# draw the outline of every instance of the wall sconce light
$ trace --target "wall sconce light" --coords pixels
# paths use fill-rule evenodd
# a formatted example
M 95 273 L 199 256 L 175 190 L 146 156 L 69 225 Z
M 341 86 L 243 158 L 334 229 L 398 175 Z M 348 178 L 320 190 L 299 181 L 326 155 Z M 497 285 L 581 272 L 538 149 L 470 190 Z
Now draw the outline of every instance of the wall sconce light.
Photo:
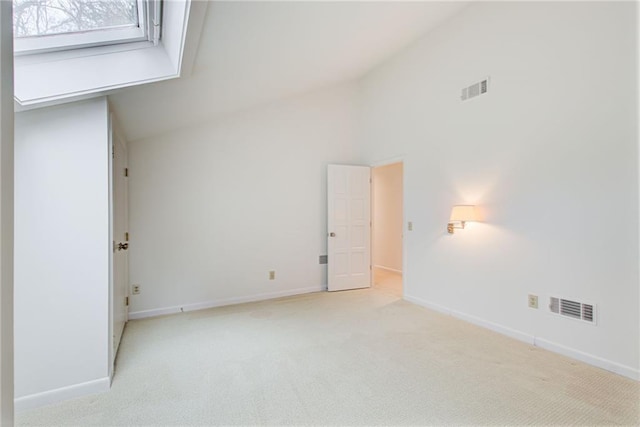
M 465 222 L 470 221 L 477 221 L 478 218 L 475 206 L 473 205 L 455 205 L 452 209 L 450 219 L 447 228 L 448 233 L 453 234 L 455 228 L 464 229 L 465 227 Z

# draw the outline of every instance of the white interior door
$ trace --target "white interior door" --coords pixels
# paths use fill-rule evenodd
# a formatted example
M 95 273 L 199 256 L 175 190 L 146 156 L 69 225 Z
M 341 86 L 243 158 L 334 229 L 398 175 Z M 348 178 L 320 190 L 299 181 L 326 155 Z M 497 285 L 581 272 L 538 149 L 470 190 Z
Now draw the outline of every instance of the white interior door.
M 371 248 L 370 244 L 371 220 L 370 168 L 365 166 L 328 165 L 328 291 L 336 291 L 369 287 L 371 283 Z
M 112 314 L 113 362 L 119 346 L 124 328 L 128 318 L 128 215 L 127 150 L 124 142 L 114 131 L 112 135 L 113 147 L 112 171 L 113 193 L 113 267 Z

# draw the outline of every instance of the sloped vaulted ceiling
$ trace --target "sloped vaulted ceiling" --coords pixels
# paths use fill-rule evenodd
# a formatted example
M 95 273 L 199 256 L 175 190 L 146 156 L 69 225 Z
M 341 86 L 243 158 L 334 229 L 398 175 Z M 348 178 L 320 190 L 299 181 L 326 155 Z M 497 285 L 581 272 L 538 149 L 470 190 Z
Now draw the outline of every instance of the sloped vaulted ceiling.
M 192 74 L 178 79 L 123 90 L 110 97 L 128 140 L 136 140 L 213 118 L 217 115 L 241 110 L 359 77 L 466 6 L 465 2 L 210 2 Z

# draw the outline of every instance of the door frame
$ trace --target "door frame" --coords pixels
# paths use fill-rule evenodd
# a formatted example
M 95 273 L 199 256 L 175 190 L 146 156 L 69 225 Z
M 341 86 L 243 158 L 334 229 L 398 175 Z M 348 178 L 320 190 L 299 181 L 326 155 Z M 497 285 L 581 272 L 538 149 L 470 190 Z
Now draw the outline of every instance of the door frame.
M 109 257 L 109 270 L 108 274 L 109 278 L 108 307 L 108 373 L 111 382 L 113 380 L 114 368 L 113 332 L 114 312 L 113 308 L 114 282 L 114 253 L 112 243 L 114 240 L 114 232 L 113 228 L 114 218 L 114 210 L 113 205 L 114 195 L 113 186 L 114 188 L 113 165 L 114 140 L 113 135 L 114 116 L 112 112 L 109 112 L 108 119 L 108 150 L 107 154 L 108 158 L 109 199 L 109 220 L 108 229 L 109 237 L 108 241 L 110 246 L 108 251 Z
M 404 300 L 406 296 L 405 278 L 407 270 L 407 242 L 406 235 L 408 231 L 407 228 L 406 205 L 406 165 L 407 163 L 405 155 L 401 156 L 393 157 L 378 161 L 372 162 L 370 164 L 372 180 L 371 191 L 371 220 L 372 224 L 371 229 L 371 237 L 370 241 L 371 247 L 370 251 L 371 255 L 370 265 L 374 265 L 373 261 L 374 245 L 374 235 L 373 231 L 375 227 L 375 222 L 373 212 L 375 204 L 375 198 L 374 194 L 375 182 L 373 178 L 373 169 L 399 163 L 403 165 L 402 172 L 402 246 L 402 295 Z M 372 270 L 371 279 L 371 285 L 373 286 L 374 275 Z

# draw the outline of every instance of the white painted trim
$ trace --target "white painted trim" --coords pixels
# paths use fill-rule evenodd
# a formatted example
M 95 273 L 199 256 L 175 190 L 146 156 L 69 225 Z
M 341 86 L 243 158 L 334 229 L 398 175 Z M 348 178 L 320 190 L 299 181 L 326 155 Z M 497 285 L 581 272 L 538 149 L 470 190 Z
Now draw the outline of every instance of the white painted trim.
M 191 1 L 189 5 L 188 16 L 188 24 L 186 27 L 186 33 L 183 38 L 182 51 L 182 60 L 180 64 L 179 71 L 180 77 L 187 77 L 191 76 L 197 53 L 208 6 L 208 1 Z
M 640 165 L 640 140 L 639 129 L 636 125 L 636 129 L 637 149 L 638 157 L 636 160 L 636 165 Z M 636 70 L 640 69 L 640 43 L 636 42 Z M 636 23 L 640 22 L 640 5 L 636 4 Z M 640 84 L 636 84 L 637 95 L 636 100 L 640 98 Z M 637 119 L 640 123 L 640 109 L 636 108 Z M 638 183 L 637 183 L 639 191 L 640 189 L 640 174 L 637 174 Z M 637 241 L 640 242 L 640 225 L 638 229 Z M 640 277 L 640 262 L 638 262 L 638 277 Z M 640 32 L 637 32 L 637 41 L 640 41 Z M 640 308 L 640 292 L 638 298 L 638 305 Z M 640 326 L 637 331 L 639 339 L 640 337 Z M 638 349 L 640 354 L 640 338 L 638 344 Z M 638 198 L 639 204 L 638 208 L 640 212 L 640 197 Z M 640 288 L 640 281 L 638 285 Z
M 105 392 L 110 390 L 110 381 L 109 377 L 104 377 L 99 379 L 60 388 L 17 398 L 14 400 L 15 410 L 18 412 L 36 408 L 64 401 L 70 399 L 81 397 L 88 395 Z
M 419 305 L 437 312 L 447 315 L 451 315 L 451 310 L 445 307 L 438 304 L 434 303 L 415 297 L 409 295 L 405 295 L 404 298 L 406 300 L 417 305 Z
M 399 270 L 384 266 L 380 265 L 375 265 L 372 267 L 396 273 L 402 274 L 402 270 Z
M 200 310 L 216 307 L 259 301 L 283 297 L 308 293 L 326 291 L 326 285 L 315 286 L 268 293 L 256 294 L 244 297 L 239 297 L 223 299 L 183 305 L 133 312 L 129 312 L 129 320 L 140 319 L 184 312 Z
M 133 24 L 120 27 L 87 30 L 69 33 L 53 34 L 30 37 L 19 37 L 14 39 L 14 52 L 16 56 L 28 54 L 33 54 L 72 49 L 79 49 L 114 44 L 143 41 L 146 39 L 145 30 L 146 25 L 141 26 L 136 24 Z
M 640 382 L 640 370 L 627 366 L 593 355 L 546 340 L 514 329 L 448 308 L 438 304 L 427 301 L 417 297 L 405 295 L 404 299 L 413 303 L 444 314 L 449 315 L 526 343 L 588 364 L 626 377 Z
M 640 382 L 640 370 L 605 359 L 549 341 L 538 337 L 534 337 L 535 342 L 534 345 L 541 348 L 578 360 L 583 362 L 629 378 Z
M 639 129 L 636 125 L 636 139 L 638 142 L 638 157 L 636 160 L 636 165 L 640 165 L 640 140 Z M 636 43 L 636 70 L 640 70 L 640 43 Z M 640 79 L 636 73 L 636 87 L 637 95 L 636 100 L 640 98 Z M 636 29 L 637 27 L 637 23 L 640 22 L 640 5 L 636 4 Z M 640 122 L 640 111 L 636 106 L 636 112 L 637 118 Z M 639 243 L 640 241 L 640 225 L 638 228 L 638 235 L 637 237 Z M 640 191 L 640 174 L 636 174 L 638 175 L 638 188 Z M 640 277 L 640 261 L 638 264 L 638 277 Z M 640 291 L 638 294 L 638 307 L 640 307 Z M 640 212 L 640 196 L 638 199 L 638 209 Z M 640 354 L 640 339 L 638 341 L 638 351 Z M 638 338 L 640 338 L 640 327 L 638 329 Z M 640 282 L 638 282 L 638 286 L 640 289 Z
M 159 45 L 140 49 L 126 50 L 59 60 L 53 59 L 59 52 L 39 54 L 48 58 L 38 63 L 30 63 L 32 58 L 18 57 L 15 61 L 15 99 L 23 107 L 58 104 L 77 100 L 88 95 L 100 96 L 108 94 L 114 90 L 146 83 L 156 82 L 179 77 L 178 70 L 174 68 L 164 47 Z M 101 69 L 110 70 L 114 63 L 136 64 L 122 69 L 117 73 L 98 73 L 90 74 L 92 70 Z M 83 50 L 98 49 L 108 49 L 107 45 Z M 42 79 L 43 74 L 51 77 L 48 79 Z M 73 71 L 70 76 L 69 70 Z
M 457 311 L 451 309 L 451 316 L 456 317 L 457 318 L 493 331 L 525 343 L 531 345 L 535 345 L 535 336 L 492 322 L 486 320 L 481 318 Z
M 405 161 L 405 157 L 406 156 L 403 155 L 395 157 L 371 163 L 371 167 L 374 168 L 400 163 L 404 163 Z
M 408 243 L 409 235 L 408 224 L 409 220 L 407 216 L 407 190 L 406 192 L 407 184 L 407 160 L 403 154 L 401 162 L 403 166 L 402 175 L 402 212 L 403 223 L 402 226 L 402 287 L 403 298 L 407 297 L 407 288 L 406 284 L 408 283 L 407 277 L 408 269 Z
M 108 312 L 108 373 L 111 382 L 115 372 L 115 357 L 113 345 L 113 334 L 114 330 L 113 326 L 114 318 L 114 266 L 114 248 L 110 247 L 108 258 L 109 269 L 108 272 L 108 281 L 109 285 L 108 298 L 109 307 Z M 108 124 L 108 151 L 107 155 L 108 159 L 108 189 L 109 211 L 109 222 L 108 226 L 109 242 L 115 244 L 113 225 L 114 212 L 113 201 L 113 170 L 114 128 L 113 123 L 114 119 L 114 115 L 107 100 Z
M 207 2 L 196 1 L 192 6 L 192 0 L 177 0 L 169 3 L 171 8 L 165 6 L 163 13 L 175 17 L 175 22 L 182 20 L 184 24 L 173 29 L 163 23 L 163 41 L 156 46 L 151 42 L 134 42 L 103 46 L 95 46 L 87 48 L 20 56 L 15 59 L 15 99 L 20 109 L 36 108 L 80 100 L 89 97 L 108 95 L 119 89 L 142 84 L 167 80 L 180 77 L 183 54 L 188 54 L 188 61 L 193 62 L 202 29 Z M 104 73 L 95 73 L 95 70 L 110 70 Z M 185 65 L 188 71 L 193 67 L 190 63 Z M 191 19 L 195 24 L 191 28 Z M 126 67 L 118 66 L 127 63 Z M 165 24 L 168 16 L 164 16 Z

